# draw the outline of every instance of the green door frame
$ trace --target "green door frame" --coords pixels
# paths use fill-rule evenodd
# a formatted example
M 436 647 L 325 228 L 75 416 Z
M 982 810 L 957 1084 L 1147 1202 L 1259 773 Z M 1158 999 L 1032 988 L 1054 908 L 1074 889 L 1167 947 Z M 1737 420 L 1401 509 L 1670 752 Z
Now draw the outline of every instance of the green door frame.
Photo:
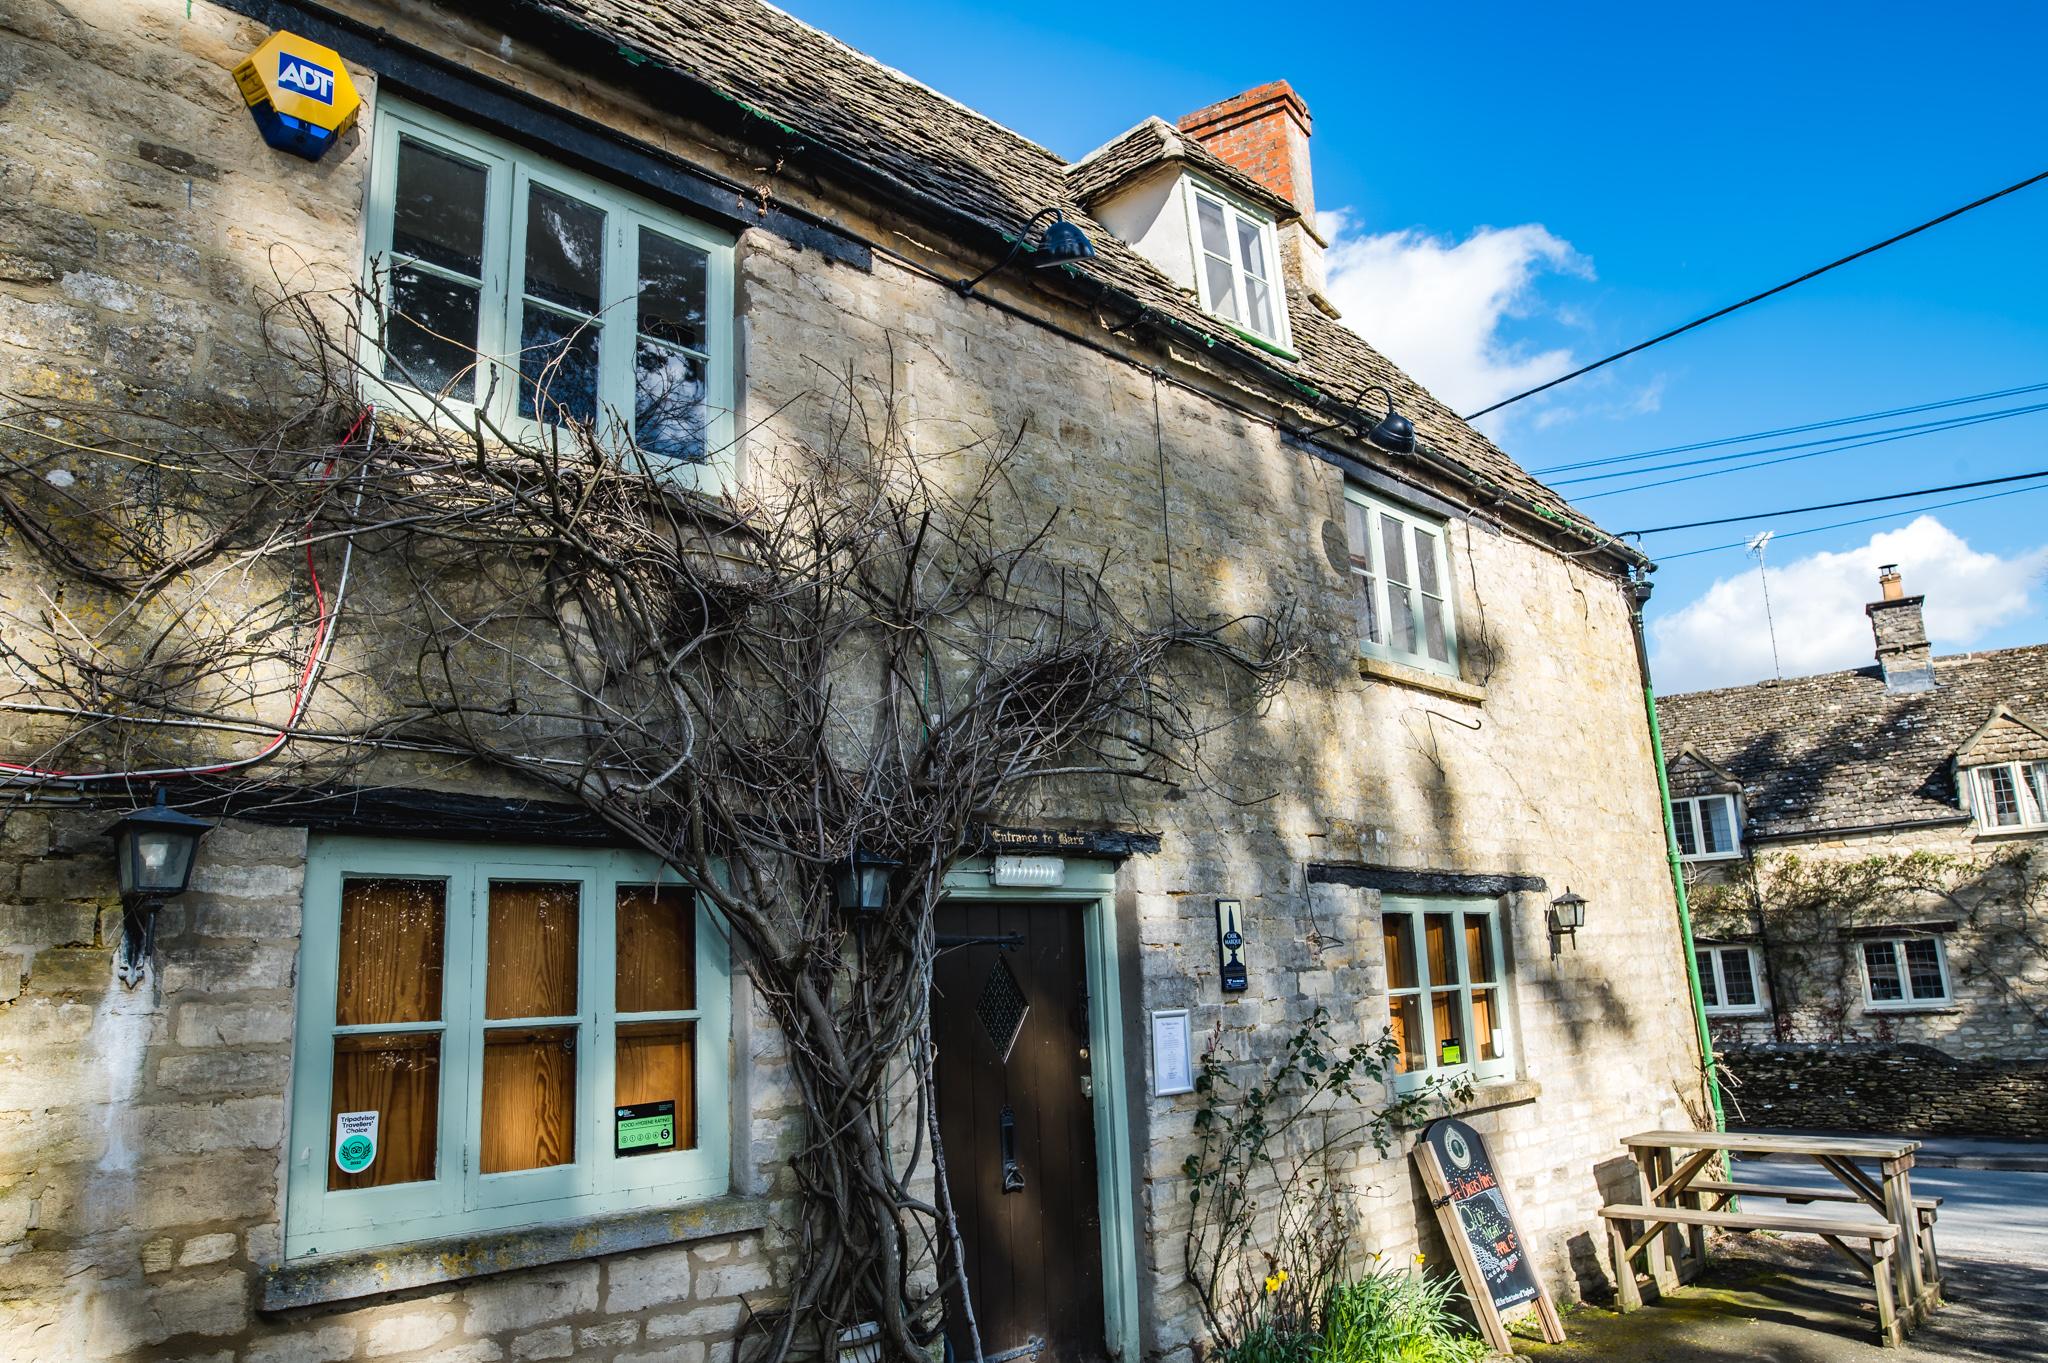
M 1128 1112 L 1125 1101 L 1124 1013 L 1117 947 L 1114 862 L 1100 859 L 1067 858 L 1064 884 L 1056 888 L 997 887 L 990 884 L 990 861 L 984 857 L 964 864 L 946 878 L 947 900 L 965 903 L 996 900 L 1073 904 L 1082 911 L 1086 979 L 1089 992 L 1090 1072 L 1092 1076 L 1104 1288 L 1105 1336 L 1115 1357 L 1134 1363 L 1139 1356 L 1138 1286 Z

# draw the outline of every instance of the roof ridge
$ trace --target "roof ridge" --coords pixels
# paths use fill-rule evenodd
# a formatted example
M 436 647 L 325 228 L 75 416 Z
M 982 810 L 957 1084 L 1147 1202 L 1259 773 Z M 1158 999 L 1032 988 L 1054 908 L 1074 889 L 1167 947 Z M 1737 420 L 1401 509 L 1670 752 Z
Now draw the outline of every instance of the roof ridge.
M 1148 115 L 1138 123 L 1118 133 L 1072 162 L 1066 163 L 1065 170 L 1071 172 L 1086 165 L 1107 153 L 1138 133 L 1157 123 L 1167 135 L 1167 141 L 1177 141 L 1179 133 L 1159 115 Z

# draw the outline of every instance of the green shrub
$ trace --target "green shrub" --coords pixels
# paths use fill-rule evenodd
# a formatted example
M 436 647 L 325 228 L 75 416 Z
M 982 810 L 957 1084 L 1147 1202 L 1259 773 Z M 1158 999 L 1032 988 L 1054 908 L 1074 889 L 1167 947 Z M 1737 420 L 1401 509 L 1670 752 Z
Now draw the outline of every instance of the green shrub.
M 1320 1332 L 1287 1327 L 1264 1310 L 1235 1346 L 1222 1350 L 1223 1363 L 1475 1363 L 1488 1354 L 1484 1343 L 1470 1333 L 1450 1308 L 1457 1289 L 1453 1279 L 1430 1280 L 1420 1272 L 1381 1267 L 1361 1278 L 1337 1283 L 1319 1303 Z

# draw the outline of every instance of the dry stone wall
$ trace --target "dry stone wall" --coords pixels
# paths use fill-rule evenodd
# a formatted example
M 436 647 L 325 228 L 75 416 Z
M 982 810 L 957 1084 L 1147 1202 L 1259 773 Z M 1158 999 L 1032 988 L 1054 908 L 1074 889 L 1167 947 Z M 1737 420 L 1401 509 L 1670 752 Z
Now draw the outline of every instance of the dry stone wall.
M 1472 1120 L 1489 1136 L 1545 1275 L 1566 1296 L 1605 1281 L 1593 1211 L 1623 1175 L 1621 1134 L 1705 1118 L 1626 601 L 1615 582 L 1475 513 L 1449 528 L 1464 677 L 1450 692 L 1360 675 L 1342 544 L 1343 480 L 1243 410 L 1245 398 L 1185 356 L 1106 357 L 880 257 L 866 272 L 749 231 L 737 253 L 749 462 L 816 437 L 831 411 L 828 376 L 852 372 L 890 394 L 934 450 L 986 437 L 1026 442 L 1015 507 L 1021 525 L 1059 513 L 1056 554 L 1108 562 L 1122 602 L 1133 612 L 1299 612 L 1309 646 L 1299 677 L 1270 707 L 1217 735 L 1205 753 L 1214 791 L 1049 790 L 1025 819 L 1159 831 L 1161 852 L 1127 861 L 1117 879 L 1129 1058 L 1140 1306 L 1147 1357 L 1189 1363 L 1201 1331 L 1179 1271 L 1195 1101 L 1146 1098 L 1145 1011 L 1190 1007 L 1195 1036 L 1258 1059 L 1318 1005 L 1361 1038 L 1387 1025 L 1377 892 L 1308 882 L 1309 863 L 1344 862 L 1540 877 L 1547 887 L 1501 900 L 1516 1080 L 1492 1090 Z M 558 1358 L 695 1361 L 728 1357 L 742 1296 L 774 1298 L 774 1234 L 754 1229 L 290 1312 L 258 1309 L 278 1261 L 303 835 L 233 824 L 208 840 L 197 890 L 164 920 L 162 978 L 130 994 L 110 974 L 118 923 L 99 814 L 14 806 L 0 832 L 0 1358 L 430 1363 Z M 262 291 L 280 278 L 351 279 L 359 266 L 366 140 L 380 96 L 373 71 L 353 72 L 370 101 L 362 129 L 315 167 L 263 149 L 227 74 L 265 31 L 212 5 L 141 7 L 105 0 L 0 3 L 0 197 L 20 210 L 0 218 L 0 389 L 163 408 L 254 406 L 279 376 L 262 352 Z M 526 51 L 413 6 L 347 5 L 493 76 L 745 178 L 749 162 Z M 736 1195 L 773 1224 L 794 1131 L 773 1031 L 756 1015 L 735 1033 Z M 1370 1218 L 1363 1248 L 1445 1257 L 1407 1160 L 1351 1153 Z M 1226 1001 L 1216 987 L 1213 899 L 1245 902 L 1252 989 Z M 860 206 L 794 182 L 781 191 L 877 240 L 905 242 L 884 206 Z M 394 755 L 380 780 L 494 791 L 481 775 Z M 1590 900 L 1588 927 L 1560 946 L 1545 932 L 1543 907 L 1568 885 Z M 33 561 L 0 536 L 0 592 L 27 593 Z M 338 647 L 370 673 L 375 643 L 346 633 Z

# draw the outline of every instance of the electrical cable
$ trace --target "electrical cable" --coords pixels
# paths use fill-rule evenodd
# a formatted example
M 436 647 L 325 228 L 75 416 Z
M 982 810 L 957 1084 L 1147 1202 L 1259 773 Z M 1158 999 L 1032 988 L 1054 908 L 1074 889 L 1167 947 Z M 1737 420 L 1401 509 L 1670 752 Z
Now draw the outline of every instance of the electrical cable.
M 1468 422 L 1577 378 L 1766 299 L 2007 196 L 2048 179 L 2048 169 L 2031 176 L 1796 277 L 1613 354 L 1463 416 Z
M 1552 487 L 1564 487 L 1680 469 L 1733 462 L 1786 451 L 1813 449 L 1818 453 L 1835 452 L 1822 447 L 1833 445 L 1847 450 L 1873 443 L 1885 443 L 1878 438 L 1893 436 L 1900 438 L 1936 433 L 2048 410 L 2048 401 L 1966 416 L 1944 417 L 1931 421 L 1834 436 L 1725 454 L 1554 481 Z
M 305 538 L 306 565 L 318 617 L 314 641 L 299 674 L 287 716 L 264 747 L 251 756 L 208 765 L 92 772 L 68 772 L 0 761 L 0 785 L 27 782 L 79 785 L 128 780 L 157 780 L 214 775 L 250 766 L 269 758 L 290 741 L 294 727 L 310 705 L 314 685 L 331 652 L 335 632 L 334 627 L 344 600 L 352 567 L 354 539 L 348 539 L 331 606 L 327 601 L 314 559 L 312 539 Z M 375 443 L 375 407 L 366 406 L 337 445 L 346 445 L 367 420 L 370 424 L 368 442 Z M 359 507 L 365 489 L 359 474 L 354 505 Z M 330 475 L 334 464 L 330 458 L 327 468 Z M 311 518 L 304 529 L 311 529 Z
M 2048 470 L 2033 472 L 1828 503 L 1732 516 L 1628 531 L 1623 533 L 1635 536 L 1720 525 L 1862 505 L 2048 477 Z
M 1574 498 L 1577 503 L 1736 473 L 1909 439 L 1931 432 L 1924 430 L 1911 430 L 1904 433 L 1858 440 L 1854 443 L 1838 445 L 1830 449 L 1809 450 L 1803 453 L 1789 454 L 1731 468 L 1716 469 L 1593 493 Z M 1993 413 L 1965 419 L 1958 419 L 1938 429 L 1944 432 L 1966 428 L 2021 413 Z M 2024 411 L 2048 410 L 2048 404 L 2043 404 Z
M 1836 418 L 1741 435 L 1720 438 L 1529 470 L 1534 476 L 1545 477 L 1551 474 L 1629 462 L 1666 455 L 1716 448 L 1907 415 L 2048 390 L 2048 381 L 1973 395 L 1933 401 L 1853 416 Z
M 1900 511 L 1891 512 L 1787 532 L 1773 536 L 1775 541 L 1920 514 L 1930 511 L 2040 491 L 2048 490 L 2048 483 L 2035 486 L 2009 489 L 2005 491 Z M 1750 541 L 1744 540 L 1722 545 L 1712 546 L 1657 556 L 1659 564 L 1704 554 L 1746 548 Z

